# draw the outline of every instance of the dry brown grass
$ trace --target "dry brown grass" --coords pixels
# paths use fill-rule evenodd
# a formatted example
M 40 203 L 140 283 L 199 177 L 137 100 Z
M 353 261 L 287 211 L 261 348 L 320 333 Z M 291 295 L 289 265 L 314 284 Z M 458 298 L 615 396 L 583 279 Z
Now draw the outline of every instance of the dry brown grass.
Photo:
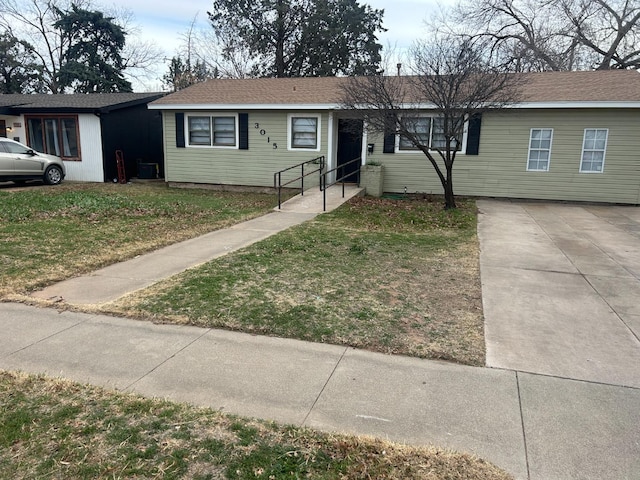
M 151 184 L 75 184 L 70 182 L 50 188 L 0 189 L 0 298 L 14 298 L 57 281 L 80 275 L 161 247 L 226 227 L 269 211 L 275 203 L 274 195 L 170 189 L 163 185 Z
M 162 478 L 166 479 L 219 478 L 255 478 L 259 479 L 306 478 L 354 480 L 370 479 L 419 480 L 508 480 L 510 476 L 498 468 L 474 456 L 433 447 L 412 447 L 370 438 L 321 433 L 306 428 L 286 427 L 266 422 L 243 419 L 207 409 L 108 391 L 63 380 L 0 371 L 0 397 L 3 407 L 0 411 L 0 477 L 14 480 L 40 478 L 64 479 L 77 478 Z
M 105 312 L 156 321 L 214 327 L 328 343 L 347 345 L 392 354 L 401 354 L 452 361 L 483 366 L 485 350 L 477 238 L 475 232 L 475 203 L 461 201 L 461 209 L 452 220 L 437 203 L 354 199 L 342 209 L 286 231 L 259 243 L 104 306 Z

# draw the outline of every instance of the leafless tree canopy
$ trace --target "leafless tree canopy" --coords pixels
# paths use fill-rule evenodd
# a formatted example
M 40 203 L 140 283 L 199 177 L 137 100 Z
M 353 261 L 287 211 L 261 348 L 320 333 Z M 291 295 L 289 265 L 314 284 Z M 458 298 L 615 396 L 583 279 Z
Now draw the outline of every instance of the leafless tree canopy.
M 480 115 L 485 111 L 506 106 L 519 100 L 524 76 L 507 72 L 504 68 L 491 66 L 487 61 L 486 53 L 481 44 L 476 44 L 454 37 L 444 41 L 416 44 L 411 53 L 413 74 L 409 76 L 385 76 L 355 77 L 346 82 L 343 88 L 343 107 L 351 110 L 365 121 L 369 131 L 376 131 L 385 135 L 394 134 L 411 143 L 426 156 L 442 183 L 445 195 L 445 208 L 454 208 L 452 167 L 462 143 L 465 126 L 469 120 Z M 438 118 L 444 142 L 438 145 L 429 144 L 416 128 L 416 119 L 426 111 Z
M 507 66 L 514 71 L 572 70 L 590 69 L 640 68 L 640 2 L 636 0 L 462 0 L 453 10 L 453 16 L 446 21 L 445 30 L 469 37 L 490 39 L 492 46 L 491 52 L 493 61 Z

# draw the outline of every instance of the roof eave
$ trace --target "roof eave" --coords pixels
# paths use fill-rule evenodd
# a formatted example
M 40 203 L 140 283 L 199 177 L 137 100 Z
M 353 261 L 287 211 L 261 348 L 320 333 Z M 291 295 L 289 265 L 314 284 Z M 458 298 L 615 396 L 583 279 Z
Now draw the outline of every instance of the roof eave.
M 166 95 L 165 93 L 155 93 L 148 96 L 126 102 L 115 104 L 102 107 L 98 110 L 102 113 L 107 113 L 111 111 L 117 110 L 149 103 L 158 99 Z
M 206 111 L 219 110 L 296 110 L 335 110 L 340 108 L 339 104 L 332 103 L 324 104 L 177 104 L 153 103 L 148 105 L 148 108 L 154 110 L 179 110 L 184 111 L 188 110 L 197 111 L 208 110 Z
M 344 108 L 341 104 L 327 104 L 165 104 L 149 104 L 148 108 L 152 110 L 208 111 L 269 110 L 339 110 Z M 508 105 L 501 108 L 538 109 L 587 109 L 591 108 L 604 109 L 640 108 L 640 101 L 548 101 L 544 102 L 521 102 Z M 435 109 L 435 104 L 412 104 L 402 108 L 413 109 Z
M 595 108 L 599 109 L 604 108 L 614 109 L 629 108 L 640 108 L 640 101 L 552 101 L 548 102 L 523 102 L 515 103 L 504 108 L 538 109 L 586 109 Z
M 90 114 L 93 113 L 97 113 L 101 110 L 99 108 L 61 107 L 13 107 L 11 112 L 17 115 L 22 114 L 63 114 L 86 113 Z

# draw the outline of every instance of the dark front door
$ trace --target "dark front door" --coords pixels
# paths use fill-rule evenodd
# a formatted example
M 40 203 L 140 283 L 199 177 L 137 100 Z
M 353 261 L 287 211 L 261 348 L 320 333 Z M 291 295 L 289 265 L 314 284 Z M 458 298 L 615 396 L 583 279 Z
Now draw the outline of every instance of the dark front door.
M 340 167 L 344 165 L 344 168 L 338 169 L 337 176 L 337 181 L 345 175 L 345 181 L 349 182 L 358 183 L 359 181 L 360 162 L 352 162 L 353 160 L 361 158 L 362 145 L 363 123 L 361 120 L 347 119 L 339 119 L 338 124 L 337 166 Z
M 0 137 L 6 137 L 6 124 L 5 120 L 0 120 Z

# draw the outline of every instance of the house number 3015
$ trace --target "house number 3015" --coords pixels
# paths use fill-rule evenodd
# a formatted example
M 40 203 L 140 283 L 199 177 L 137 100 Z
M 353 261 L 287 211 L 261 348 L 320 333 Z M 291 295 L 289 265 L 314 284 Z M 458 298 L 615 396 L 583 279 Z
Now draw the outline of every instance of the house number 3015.
M 266 130 L 261 128 L 259 132 L 261 136 L 267 135 L 266 134 Z M 255 129 L 259 129 L 260 127 L 259 123 L 254 123 L 254 127 Z M 278 147 L 276 142 L 275 141 L 272 145 L 273 149 L 277 149 Z M 270 141 L 270 137 L 267 137 L 267 143 L 271 143 Z

